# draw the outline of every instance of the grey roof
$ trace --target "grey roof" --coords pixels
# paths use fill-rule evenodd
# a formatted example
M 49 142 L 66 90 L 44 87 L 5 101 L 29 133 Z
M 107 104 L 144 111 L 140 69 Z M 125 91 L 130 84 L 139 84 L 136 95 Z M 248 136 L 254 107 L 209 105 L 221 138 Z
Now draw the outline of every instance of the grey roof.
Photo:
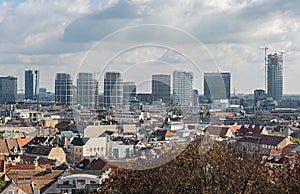
M 290 135 L 291 137 L 296 138 L 300 138 L 300 130 L 296 130 L 298 131 L 295 131 L 291 134 Z
M 276 146 L 286 138 L 286 137 L 279 136 L 275 136 L 261 135 L 253 134 L 251 135 L 246 135 L 241 138 L 240 141 L 241 142 L 257 143 L 260 144 Z

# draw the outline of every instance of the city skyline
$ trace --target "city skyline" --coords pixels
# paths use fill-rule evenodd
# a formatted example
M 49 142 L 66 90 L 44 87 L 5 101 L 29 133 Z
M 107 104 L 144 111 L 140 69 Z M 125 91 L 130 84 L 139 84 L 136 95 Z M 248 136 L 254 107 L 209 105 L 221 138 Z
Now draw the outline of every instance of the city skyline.
M 159 63 L 157 70 L 149 69 L 147 79 L 151 79 L 150 75 L 158 73 L 168 74 L 182 63 L 181 69 L 188 62 L 169 50 L 175 48 L 192 59 L 203 72 L 212 71 L 217 71 L 217 68 L 210 69 L 206 68 L 213 62 L 222 71 L 231 71 L 233 76 L 232 87 L 238 93 L 251 93 L 257 88 L 264 88 L 264 52 L 259 48 L 267 46 L 270 53 L 283 51 L 285 67 L 283 71 L 284 77 L 284 94 L 300 93 L 295 83 L 298 81 L 297 72 L 299 71 L 298 60 L 300 56 L 299 48 L 296 43 L 298 40 L 299 16 L 297 8 L 300 3 L 293 1 L 252 1 L 200 1 L 183 1 L 179 4 L 173 1 L 156 2 L 120 1 L 103 1 L 99 2 L 86 0 L 74 1 L 67 0 L 63 3 L 48 1 L 4 1 L 0 3 L 0 32 L 2 38 L 0 42 L 0 70 L 3 76 L 11 75 L 18 77 L 18 86 L 24 86 L 21 69 L 39 69 L 41 78 L 40 86 L 45 87 L 50 91 L 55 91 L 53 82 L 56 72 L 66 72 L 74 76 L 78 72 L 85 71 L 91 67 L 91 71 L 104 72 L 105 64 L 119 51 L 116 47 L 122 45 L 121 49 L 129 48 L 132 42 L 148 43 L 160 38 L 173 37 L 171 43 L 167 45 L 168 49 L 164 48 L 144 48 L 145 51 L 129 52 L 116 60 L 115 63 L 126 70 L 132 67 L 144 70 L 155 62 Z M 102 41 L 101 48 L 97 48 L 83 61 L 86 54 L 98 41 L 120 29 L 140 25 L 157 24 L 162 29 L 159 34 L 154 33 L 160 29 L 142 30 L 124 32 L 122 36 L 113 37 L 106 41 Z M 192 35 L 204 45 L 202 50 L 176 32 L 181 30 Z M 129 77 L 139 85 L 138 81 L 144 78 L 131 68 L 123 78 Z M 202 91 L 203 83 L 199 83 L 198 90 Z M 143 67 L 143 62 L 153 60 Z M 165 29 L 161 26 L 168 26 L 172 31 Z M 206 49 L 210 52 L 200 52 Z M 162 65 L 161 61 L 169 65 Z M 211 54 L 213 59 L 207 56 Z M 106 26 L 104 31 L 102 26 Z

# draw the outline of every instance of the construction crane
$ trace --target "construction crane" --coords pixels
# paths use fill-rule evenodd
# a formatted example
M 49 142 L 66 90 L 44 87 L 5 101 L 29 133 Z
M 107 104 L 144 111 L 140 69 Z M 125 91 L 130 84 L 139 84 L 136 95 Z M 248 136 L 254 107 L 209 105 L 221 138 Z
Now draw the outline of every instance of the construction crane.
M 265 62 L 264 60 L 265 64 L 265 90 L 267 93 L 267 68 L 268 64 L 267 53 L 268 47 L 266 46 L 262 48 L 260 48 L 264 50 L 265 60 L 264 58 Z

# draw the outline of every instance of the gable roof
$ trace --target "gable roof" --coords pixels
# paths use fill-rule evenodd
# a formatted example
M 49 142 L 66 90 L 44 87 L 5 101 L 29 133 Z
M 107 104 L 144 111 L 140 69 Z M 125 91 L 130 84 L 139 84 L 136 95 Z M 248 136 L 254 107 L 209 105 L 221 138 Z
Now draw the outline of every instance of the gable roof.
M 78 137 L 74 137 L 71 143 L 72 144 L 78 146 L 82 146 L 86 144 L 86 142 L 91 138 L 84 138 Z
M 50 172 L 43 171 L 39 170 L 11 170 L 7 172 L 7 177 L 11 180 L 12 180 L 19 186 L 24 186 L 24 188 L 26 187 L 28 190 L 28 186 L 25 186 L 22 184 L 22 180 L 30 180 L 32 184 L 34 190 L 40 190 L 41 194 L 43 192 L 53 184 L 64 171 L 62 170 L 53 170 Z
M 2 153 L 9 154 L 9 150 L 5 139 L 0 139 L 0 153 Z
M 231 132 L 235 134 L 235 133 L 239 131 L 242 126 L 243 125 L 228 125 L 229 129 L 230 127 Z
M 107 163 L 107 162 L 101 159 L 102 158 L 98 158 L 93 160 L 82 169 L 84 170 L 102 170 Z
M 27 145 L 40 145 L 46 142 L 48 138 L 46 137 L 34 137 L 30 142 L 29 141 Z
M 48 156 L 52 148 L 52 147 L 40 145 L 35 145 L 37 146 L 28 146 L 26 152 L 27 154 L 42 155 Z
M 237 135 L 255 134 L 261 134 L 263 132 L 264 128 L 264 126 L 258 125 L 242 125 L 242 126 L 237 133 Z
M 14 147 L 15 148 L 19 151 L 20 149 L 20 147 L 19 147 L 17 139 L 7 139 L 6 142 L 7 140 L 7 145 L 9 150 L 12 151 L 13 151 Z
M 170 137 L 177 136 L 176 134 L 168 130 L 167 130 L 165 134 L 166 137 Z
M 11 190 L 15 187 L 17 187 L 18 188 L 20 193 L 24 192 L 22 193 L 29 193 L 25 191 L 21 188 L 19 187 L 18 186 L 13 180 L 10 180 L 5 186 L 4 188 L 3 188 L 1 193 L 6 193 L 6 189 L 8 193 L 9 190 Z
M 33 138 L 27 137 L 29 138 L 19 138 L 17 139 L 19 147 L 22 148 L 28 144 Z
M 276 146 L 283 141 L 286 137 L 280 136 L 272 136 L 264 135 L 252 134 L 251 134 L 243 136 L 240 140 L 240 142 L 246 142 L 259 144 L 268 145 Z
M 209 126 L 207 127 L 206 127 L 204 131 L 209 133 L 209 134 L 218 136 L 223 137 L 225 137 L 229 129 L 229 127 L 221 126 Z

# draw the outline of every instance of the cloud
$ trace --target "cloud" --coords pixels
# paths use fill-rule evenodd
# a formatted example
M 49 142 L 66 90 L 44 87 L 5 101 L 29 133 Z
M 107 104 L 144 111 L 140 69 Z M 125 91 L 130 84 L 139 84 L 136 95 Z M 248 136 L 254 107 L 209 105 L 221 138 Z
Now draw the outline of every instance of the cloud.
M 153 60 L 159 60 L 174 64 L 189 64 L 186 60 L 177 53 L 172 51 L 173 48 L 193 59 L 202 71 L 208 71 L 219 66 L 221 70 L 232 72 L 233 78 L 232 88 L 247 88 L 249 92 L 264 85 L 263 54 L 259 47 L 268 46 L 271 52 L 280 51 L 285 51 L 286 55 L 284 59 L 285 69 L 285 91 L 291 93 L 300 93 L 294 83 L 298 81 L 295 73 L 300 69 L 297 65 L 300 56 L 299 35 L 300 17 L 298 9 L 300 5 L 299 1 L 261 0 L 206 0 L 202 1 L 188 0 L 177 1 L 171 0 L 140 0 L 105 0 L 101 1 L 89 0 L 31 0 L 27 1 L 4 1 L 0 3 L 0 66 L 4 72 L 9 72 L 3 68 L 9 65 L 31 68 L 37 63 L 41 71 L 50 72 L 53 76 L 44 76 L 44 84 L 52 89 L 54 73 L 58 71 L 67 71 L 73 66 L 72 73 L 76 74 L 76 69 L 90 69 L 98 72 L 110 58 L 120 51 L 135 45 L 154 43 L 164 45 L 170 49 L 153 48 L 147 47 L 140 50 L 133 50 L 117 58 L 115 64 L 123 62 L 128 65 L 146 61 L 148 52 L 153 53 Z M 87 58 L 83 60 L 86 53 L 93 45 L 111 33 L 115 34 L 107 38 L 91 51 Z M 146 25 L 142 28 L 132 28 L 116 33 L 119 29 L 141 25 Z M 201 92 L 202 84 L 201 80 L 194 84 Z M 171 71 L 165 67 L 161 71 Z M 156 27 L 149 24 L 159 24 Z M 83 63 L 80 67 L 81 60 Z M 200 41 L 196 41 L 194 37 Z

